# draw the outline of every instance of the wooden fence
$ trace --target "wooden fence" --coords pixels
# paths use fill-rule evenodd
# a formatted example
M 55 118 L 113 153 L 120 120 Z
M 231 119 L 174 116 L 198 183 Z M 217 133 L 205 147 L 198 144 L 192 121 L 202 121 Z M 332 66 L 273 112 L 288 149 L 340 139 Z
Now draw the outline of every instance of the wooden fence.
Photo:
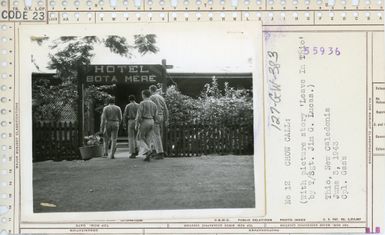
M 165 136 L 165 150 L 169 156 L 178 157 L 183 157 L 196 156 L 210 154 L 232 154 L 236 155 L 247 154 L 253 154 L 254 147 L 253 144 L 254 140 L 253 135 L 253 125 L 243 120 L 233 120 L 226 123 L 218 123 L 210 121 L 206 122 L 199 121 L 188 124 L 170 125 Z
M 70 122 L 33 122 L 33 161 L 56 160 L 68 160 L 81 159 L 78 151 L 78 128 L 76 123 Z
M 247 154 L 253 154 L 253 126 L 241 120 L 235 120 L 227 123 L 221 123 L 196 121 L 188 124 L 184 123 L 171 125 L 167 128 L 167 132 L 164 137 L 164 148 L 169 157 L 184 157 L 197 156 L 209 154 L 232 154 L 236 155 Z M 56 160 L 71 160 L 80 159 L 78 148 L 78 128 L 76 123 L 70 122 L 35 122 L 33 125 L 33 161 Z

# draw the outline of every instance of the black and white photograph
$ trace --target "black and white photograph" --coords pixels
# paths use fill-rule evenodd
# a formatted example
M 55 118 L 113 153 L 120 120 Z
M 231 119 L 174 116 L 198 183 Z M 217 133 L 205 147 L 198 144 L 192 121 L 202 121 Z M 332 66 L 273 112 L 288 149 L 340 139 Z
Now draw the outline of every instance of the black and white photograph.
M 28 49 L 25 54 L 29 73 L 23 79 L 30 79 L 30 119 L 26 123 L 31 126 L 31 157 L 33 213 L 72 212 L 144 211 L 161 210 L 228 209 L 254 209 L 265 202 L 256 199 L 256 191 L 262 191 L 264 186 L 256 183 L 256 179 L 263 176 L 263 157 L 259 137 L 262 131 L 262 101 L 254 88 L 260 84 L 257 67 L 256 37 L 258 31 L 247 33 L 243 28 L 209 27 L 204 26 L 185 28 L 182 23 L 175 27 L 171 24 L 160 30 L 161 24 L 142 24 L 144 25 L 115 30 L 106 26 L 106 30 L 79 29 L 59 32 L 52 27 L 38 32 L 30 31 L 24 43 Z

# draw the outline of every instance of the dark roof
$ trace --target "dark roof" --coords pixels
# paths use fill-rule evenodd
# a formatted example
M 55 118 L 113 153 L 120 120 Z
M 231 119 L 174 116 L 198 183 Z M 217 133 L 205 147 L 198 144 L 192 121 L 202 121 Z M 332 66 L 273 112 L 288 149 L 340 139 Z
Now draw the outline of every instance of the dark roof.
M 193 79 L 191 78 L 200 79 L 211 79 L 215 76 L 216 79 L 252 79 L 252 73 L 173 73 L 171 72 L 167 74 L 173 79 Z

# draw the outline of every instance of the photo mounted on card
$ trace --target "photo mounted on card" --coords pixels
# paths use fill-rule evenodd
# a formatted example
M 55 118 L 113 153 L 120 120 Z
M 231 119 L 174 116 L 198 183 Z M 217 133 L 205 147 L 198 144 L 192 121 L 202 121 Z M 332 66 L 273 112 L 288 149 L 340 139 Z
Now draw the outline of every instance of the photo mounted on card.
M 265 215 L 264 145 L 262 57 L 262 42 L 260 25 L 253 23 L 211 23 L 128 24 L 72 25 L 52 26 L 21 26 L 19 31 L 20 51 L 19 71 L 22 97 L 20 106 L 21 130 L 33 130 L 21 134 L 21 220 L 25 222 L 48 221 L 82 221 L 140 219 L 184 219 L 226 217 L 252 217 Z

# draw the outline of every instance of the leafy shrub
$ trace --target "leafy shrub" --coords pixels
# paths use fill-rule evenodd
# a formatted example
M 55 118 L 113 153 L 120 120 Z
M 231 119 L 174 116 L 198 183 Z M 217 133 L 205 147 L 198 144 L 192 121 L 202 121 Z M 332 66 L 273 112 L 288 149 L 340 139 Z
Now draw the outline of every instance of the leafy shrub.
M 165 95 L 170 114 L 170 124 L 198 122 L 203 122 L 220 125 L 225 124 L 239 124 L 252 125 L 253 121 L 253 103 L 251 90 L 243 89 L 237 90 L 231 87 L 230 88 L 226 82 L 223 90 L 219 89 L 217 80 L 214 78 L 211 83 L 207 83 L 201 93 L 201 97 L 197 99 L 181 94 L 174 86 L 169 87 Z

